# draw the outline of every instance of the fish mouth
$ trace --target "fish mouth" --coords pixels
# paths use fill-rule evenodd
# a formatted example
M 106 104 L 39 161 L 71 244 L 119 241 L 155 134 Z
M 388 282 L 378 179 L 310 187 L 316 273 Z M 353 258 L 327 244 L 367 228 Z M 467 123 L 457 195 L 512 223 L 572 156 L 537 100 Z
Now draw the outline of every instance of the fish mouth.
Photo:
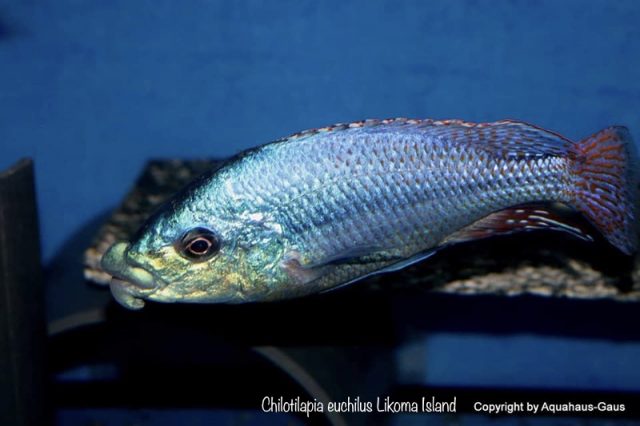
M 143 299 L 153 294 L 164 286 L 154 275 L 142 268 L 131 264 L 127 259 L 127 253 L 129 248 L 129 244 L 123 242 L 119 242 L 110 247 L 108 251 L 103 255 L 101 262 L 102 268 L 113 277 L 110 283 L 110 289 L 115 299 L 123 306 L 129 309 L 136 310 L 141 309 L 145 303 Z

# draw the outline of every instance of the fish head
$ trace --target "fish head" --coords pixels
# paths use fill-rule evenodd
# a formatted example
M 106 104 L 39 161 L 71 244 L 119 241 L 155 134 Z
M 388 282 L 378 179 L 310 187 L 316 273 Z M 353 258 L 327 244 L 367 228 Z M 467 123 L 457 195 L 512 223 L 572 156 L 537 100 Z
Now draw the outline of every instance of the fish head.
M 197 196 L 188 200 L 175 200 L 147 221 L 131 242 L 117 242 L 104 255 L 101 262 L 104 270 L 113 276 L 110 286 L 115 299 L 124 306 L 131 309 L 143 308 L 145 299 L 162 302 L 235 303 L 268 299 L 275 289 L 282 286 L 287 277 L 279 266 L 285 251 L 281 227 L 276 223 L 267 219 L 265 215 L 240 208 L 232 213 L 227 210 L 219 214 L 211 211 L 210 202 L 197 202 Z

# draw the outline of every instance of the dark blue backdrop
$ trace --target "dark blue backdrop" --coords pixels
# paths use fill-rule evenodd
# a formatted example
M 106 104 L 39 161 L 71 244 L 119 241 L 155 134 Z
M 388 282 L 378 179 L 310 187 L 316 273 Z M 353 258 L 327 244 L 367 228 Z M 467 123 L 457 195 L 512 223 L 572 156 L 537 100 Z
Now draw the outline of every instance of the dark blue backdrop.
M 365 1 L 343 2 L 287 1 L 207 2 L 137 1 L 81 2 L 68 0 L 17 2 L 0 1 L 0 168 L 27 154 L 36 158 L 45 260 L 49 260 L 73 231 L 119 201 L 146 160 L 152 157 L 221 157 L 302 129 L 364 118 L 404 116 L 485 120 L 520 118 L 578 139 L 609 124 L 628 124 L 636 138 L 640 140 L 640 6 L 637 1 Z
M 553 130 L 578 139 L 611 124 L 628 124 L 635 139 L 640 141 L 640 1 L 524 1 L 248 1 L 135 1 L 84 2 L 68 0 L 18 2 L 0 1 L 0 169 L 24 156 L 35 157 L 45 262 L 49 262 L 75 232 L 119 202 L 147 159 L 154 157 L 223 157 L 302 129 L 364 118 L 407 117 L 461 118 L 477 122 L 516 117 Z M 640 345 L 634 344 L 580 347 L 595 354 L 583 362 L 573 357 L 553 358 L 569 343 L 526 338 L 522 340 L 482 341 L 468 350 L 476 352 L 471 383 L 496 381 L 495 369 L 482 373 L 483 365 L 502 369 L 506 381 L 525 380 L 513 374 L 555 361 L 546 378 L 558 377 L 559 371 L 570 371 L 561 379 L 569 383 L 578 375 L 583 381 L 626 390 L 640 383 L 639 373 L 627 374 L 640 356 Z M 449 363 L 463 363 L 467 350 L 444 350 L 464 346 L 465 336 L 432 336 L 430 351 L 441 346 Z M 619 360 L 605 379 L 586 377 L 579 372 L 613 356 Z M 454 376 L 430 375 L 437 383 L 460 383 L 465 375 Z M 542 347 L 545 359 L 520 358 Z M 504 359 L 526 360 L 510 370 Z

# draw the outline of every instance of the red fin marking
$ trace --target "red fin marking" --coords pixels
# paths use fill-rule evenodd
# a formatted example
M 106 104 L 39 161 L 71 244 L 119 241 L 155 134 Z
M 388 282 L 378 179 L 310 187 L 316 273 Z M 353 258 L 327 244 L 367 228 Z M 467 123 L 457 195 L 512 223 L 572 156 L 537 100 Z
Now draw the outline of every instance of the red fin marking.
M 593 241 L 587 230 L 577 223 L 573 223 L 569 218 L 550 210 L 546 205 L 530 204 L 513 207 L 493 213 L 462 229 L 445 239 L 444 244 L 480 239 L 496 235 L 502 235 L 518 232 L 545 229 L 567 232 L 581 239 Z
M 612 244 L 627 254 L 635 252 L 637 248 L 636 210 L 637 178 L 633 165 L 633 142 L 629 133 L 625 127 L 616 126 L 605 129 L 585 139 L 574 146 L 572 157 L 572 170 L 574 178 L 575 189 L 572 195 L 573 203 L 598 229 Z

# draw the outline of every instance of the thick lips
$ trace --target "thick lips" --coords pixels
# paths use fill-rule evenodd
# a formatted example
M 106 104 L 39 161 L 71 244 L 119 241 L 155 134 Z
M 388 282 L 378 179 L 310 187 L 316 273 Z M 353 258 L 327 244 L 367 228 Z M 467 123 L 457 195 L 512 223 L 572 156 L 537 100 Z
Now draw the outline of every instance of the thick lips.
M 132 265 L 127 262 L 126 253 L 129 247 L 128 243 L 120 242 L 113 245 L 104 255 L 101 261 L 102 268 L 113 277 L 110 284 L 110 288 L 115 299 L 123 306 L 133 310 L 141 309 L 144 305 L 142 298 L 151 294 L 160 288 L 156 280 L 152 274 L 141 268 Z

